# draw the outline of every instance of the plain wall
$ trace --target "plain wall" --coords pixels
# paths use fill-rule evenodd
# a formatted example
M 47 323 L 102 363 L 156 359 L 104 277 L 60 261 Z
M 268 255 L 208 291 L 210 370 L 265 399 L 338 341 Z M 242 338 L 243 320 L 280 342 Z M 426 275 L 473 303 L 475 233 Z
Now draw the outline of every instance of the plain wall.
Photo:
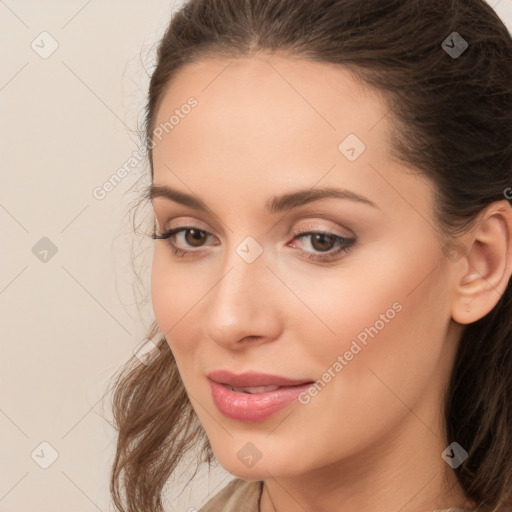
M 0 3 L 0 32 L 2 63 L 0 70 L 1 148 L 0 227 L 2 235 L 0 270 L 0 318 L 2 354 L 0 361 L 0 512 L 110 511 L 109 473 L 114 454 L 115 433 L 111 427 L 107 383 L 141 342 L 152 319 L 149 284 L 151 241 L 133 245 L 129 212 L 137 184 L 143 183 L 147 165 L 143 161 L 101 200 L 92 194 L 134 155 L 140 142 L 137 131 L 141 124 L 156 42 L 169 22 L 171 9 L 179 2 L 130 0 L 8 1 Z M 198 508 L 233 477 L 220 467 L 209 475 L 203 471 L 181 495 L 182 486 L 170 486 L 168 511 Z M 508 27 L 512 27 L 512 0 L 491 0 Z M 139 254 L 142 283 L 137 282 L 130 260 L 132 250 Z M 45 470 L 52 460 L 53 449 L 59 455 Z

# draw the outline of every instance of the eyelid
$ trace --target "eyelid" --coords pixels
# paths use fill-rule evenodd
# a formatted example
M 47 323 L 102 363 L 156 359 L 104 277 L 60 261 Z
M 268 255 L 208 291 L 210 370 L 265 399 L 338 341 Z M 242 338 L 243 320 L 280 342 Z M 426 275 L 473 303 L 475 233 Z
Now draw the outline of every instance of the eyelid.
M 320 226 L 314 221 L 309 221 L 302 224 L 297 224 L 292 230 L 290 235 L 298 235 L 303 234 L 308 231 L 321 232 L 331 234 L 345 238 L 355 238 L 354 234 L 350 229 L 343 228 L 350 233 L 344 234 L 339 232 L 339 229 L 332 227 L 324 227 Z
M 210 229 L 205 227 L 204 223 L 195 218 L 191 217 L 179 217 L 180 221 L 173 226 L 173 222 L 177 219 L 173 219 L 167 223 L 164 223 L 164 228 L 162 229 L 157 228 L 159 233 L 163 233 L 167 232 L 171 230 L 185 228 L 193 229 L 197 229 L 206 232 L 210 235 L 214 236 Z
M 318 220 L 315 221 L 309 220 L 302 223 L 300 218 L 289 232 L 287 236 L 304 234 L 307 230 L 332 234 L 345 238 L 355 238 L 355 234 L 349 229 L 345 227 L 344 228 L 348 233 L 344 234 L 339 232 L 339 228 L 333 227 L 323 227 L 318 225 Z M 178 217 L 181 219 L 179 223 L 173 226 L 172 223 L 175 219 L 166 224 L 163 230 L 158 227 L 157 219 L 155 217 L 155 233 L 165 233 L 177 229 L 195 229 L 203 231 L 209 235 L 218 238 L 215 234 L 211 233 L 209 228 L 202 227 L 203 222 L 191 217 Z M 320 217 L 320 220 L 329 222 L 328 219 Z

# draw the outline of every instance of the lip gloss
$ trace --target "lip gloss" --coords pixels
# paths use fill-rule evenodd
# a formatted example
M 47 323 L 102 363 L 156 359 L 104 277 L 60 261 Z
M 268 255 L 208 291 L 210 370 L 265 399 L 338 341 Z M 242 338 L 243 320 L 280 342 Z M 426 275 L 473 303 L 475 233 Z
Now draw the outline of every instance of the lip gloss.
M 267 419 L 288 406 L 296 400 L 301 393 L 311 386 L 311 383 L 291 386 L 282 386 L 275 390 L 258 393 L 253 393 L 237 392 L 230 389 L 227 386 L 208 379 L 210 386 L 214 403 L 222 414 L 229 418 L 241 421 L 252 422 L 262 421 Z

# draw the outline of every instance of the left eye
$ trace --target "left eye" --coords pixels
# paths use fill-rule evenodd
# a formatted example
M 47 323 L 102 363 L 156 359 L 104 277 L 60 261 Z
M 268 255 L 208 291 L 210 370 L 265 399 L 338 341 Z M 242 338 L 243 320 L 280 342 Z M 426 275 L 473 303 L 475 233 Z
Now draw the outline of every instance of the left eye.
M 318 231 L 310 231 L 306 232 L 295 232 L 293 240 L 309 237 L 313 237 L 310 242 L 317 254 L 305 251 L 307 259 L 318 260 L 322 260 L 329 259 L 345 251 L 349 250 L 355 241 L 355 238 L 348 238 L 328 232 Z M 177 247 L 173 240 L 178 235 L 183 233 L 186 243 L 193 247 L 201 247 L 202 242 L 211 234 L 203 230 L 193 227 L 182 227 L 169 230 L 161 234 L 156 234 L 152 235 L 152 239 L 167 239 L 169 245 L 176 256 L 182 257 L 195 255 L 203 251 L 188 250 Z M 328 253 L 327 257 L 321 253 Z M 187 237 L 186 233 L 192 235 Z M 331 247 L 336 247 L 335 251 Z

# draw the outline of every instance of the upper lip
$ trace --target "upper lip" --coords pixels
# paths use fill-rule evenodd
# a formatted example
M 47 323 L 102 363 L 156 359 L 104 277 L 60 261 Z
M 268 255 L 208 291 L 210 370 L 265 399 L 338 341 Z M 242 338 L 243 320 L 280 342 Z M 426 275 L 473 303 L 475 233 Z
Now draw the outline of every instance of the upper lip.
M 216 382 L 222 384 L 227 384 L 234 387 L 279 386 L 290 386 L 314 382 L 310 379 L 292 379 L 280 376 L 255 372 L 248 372 L 239 374 L 235 374 L 227 370 L 216 370 L 209 373 L 207 377 Z

